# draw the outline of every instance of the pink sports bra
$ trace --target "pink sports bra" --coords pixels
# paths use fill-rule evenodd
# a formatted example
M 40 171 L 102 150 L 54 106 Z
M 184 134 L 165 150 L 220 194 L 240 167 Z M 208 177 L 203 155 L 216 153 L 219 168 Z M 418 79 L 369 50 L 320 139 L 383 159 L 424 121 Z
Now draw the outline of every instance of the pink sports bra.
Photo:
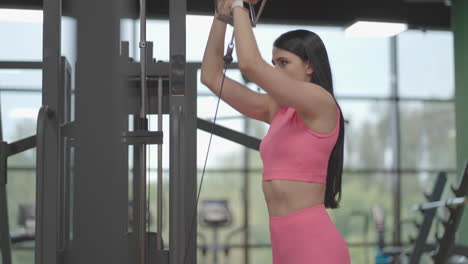
M 278 179 L 307 182 L 326 183 L 329 158 L 337 140 L 339 133 L 340 117 L 339 108 L 335 129 L 331 132 L 327 134 L 321 134 L 311 130 L 301 118 L 295 109 L 291 107 L 283 107 L 275 113 L 266 136 L 263 139 L 260 145 L 260 153 L 263 163 L 263 181 Z

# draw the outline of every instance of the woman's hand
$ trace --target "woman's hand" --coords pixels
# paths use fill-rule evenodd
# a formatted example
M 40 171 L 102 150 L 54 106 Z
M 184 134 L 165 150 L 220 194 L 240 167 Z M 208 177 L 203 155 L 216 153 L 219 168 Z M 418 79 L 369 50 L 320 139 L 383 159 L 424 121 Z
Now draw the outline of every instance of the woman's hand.
M 230 26 L 234 26 L 233 18 L 233 14 L 231 8 L 234 2 L 240 0 L 217 0 L 217 18 L 226 23 L 232 25 Z M 257 3 L 260 0 L 242 0 L 242 2 L 253 4 Z
M 227 12 L 228 14 L 230 11 L 230 9 L 234 0 L 218 0 L 217 2 L 218 6 L 218 10 L 222 11 L 221 10 L 222 8 L 223 13 Z M 259 2 L 259 0 L 242 0 L 245 2 L 251 4 L 255 4 Z
M 233 0 L 218 0 L 217 3 L 217 9 L 220 14 L 226 15 L 230 15 L 231 11 L 231 7 Z

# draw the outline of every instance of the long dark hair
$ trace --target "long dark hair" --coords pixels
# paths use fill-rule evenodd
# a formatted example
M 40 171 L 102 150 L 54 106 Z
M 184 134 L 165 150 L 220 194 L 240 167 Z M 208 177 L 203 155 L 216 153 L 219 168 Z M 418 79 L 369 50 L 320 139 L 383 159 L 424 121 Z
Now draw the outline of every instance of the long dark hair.
M 323 42 L 317 34 L 306 30 L 294 30 L 283 34 L 275 40 L 274 47 L 288 51 L 293 53 L 300 57 L 303 61 L 307 61 L 311 63 L 313 69 L 313 73 L 310 81 L 322 87 L 326 90 L 334 97 L 333 84 L 331 70 L 327 52 Z M 335 101 L 340 111 L 340 129 L 338 138 L 329 158 L 325 197 L 325 208 L 338 208 L 341 198 L 342 173 L 343 169 L 344 132 L 344 120 L 341 109 L 335 98 Z

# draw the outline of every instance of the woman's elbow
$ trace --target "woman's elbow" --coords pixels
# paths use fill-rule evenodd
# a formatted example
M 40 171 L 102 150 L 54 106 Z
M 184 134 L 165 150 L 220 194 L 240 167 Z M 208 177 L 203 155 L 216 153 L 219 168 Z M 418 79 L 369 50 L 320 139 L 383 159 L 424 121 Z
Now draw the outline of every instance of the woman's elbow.
M 255 70 L 257 66 L 258 68 L 258 63 L 255 62 L 257 61 L 251 60 L 243 60 L 245 61 L 241 61 L 238 63 L 239 69 L 242 73 L 244 75 L 250 80 L 252 80 L 255 74 Z
M 251 71 L 251 67 L 252 63 L 248 61 L 239 61 L 238 66 L 239 66 L 239 70 L 245 75 L 249 73 Z
M 208 85 L 208 78 L 202 75 L 201 78 L 201 83 L 205 85 Z
M 207 86 L 209 86 L 211 84 L 213 77 L 212 77 L 204 71 L 202 69 L 200 78 L 202 83 L 203 84 Z

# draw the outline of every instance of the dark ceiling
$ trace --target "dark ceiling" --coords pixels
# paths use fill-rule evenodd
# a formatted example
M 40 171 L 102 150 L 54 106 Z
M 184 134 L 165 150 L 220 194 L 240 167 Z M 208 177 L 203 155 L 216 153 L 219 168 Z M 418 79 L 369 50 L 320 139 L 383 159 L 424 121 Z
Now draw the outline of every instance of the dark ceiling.
M 264 13 L 261 18 L 261 22 L 266 23 L 289 24 L 298 24 L 331 25 L 344 26 L 348 25 L 357 19 L 370 19 L 386 21 L 400 21 L 408 23 L 410 28 L 431 29 L 441 29 L 446 30 L 450 29 L 450 7 L 444 4 L 444 0 L 324 0 L 320 1 L 304 0 L 300 1 L 294 0 L 268 0 Z M 213 0 L 189 0 L 187 3 L 187 10 L 189 14 L 197 14 L 206 15 L 213 14 Z M 163 1 L 147 0 L 147 8 L 149 17 L 163 18 L 168 16 L 169 4 L 169 0 Z M 42 9 L 42 0 L 0 0 L 0 7 L 28 8 L 29 9 Z M 64 14 L 69 13 L 67 1 L 63 0 Z M 133 0 L 135 10 L 140 1 Z

